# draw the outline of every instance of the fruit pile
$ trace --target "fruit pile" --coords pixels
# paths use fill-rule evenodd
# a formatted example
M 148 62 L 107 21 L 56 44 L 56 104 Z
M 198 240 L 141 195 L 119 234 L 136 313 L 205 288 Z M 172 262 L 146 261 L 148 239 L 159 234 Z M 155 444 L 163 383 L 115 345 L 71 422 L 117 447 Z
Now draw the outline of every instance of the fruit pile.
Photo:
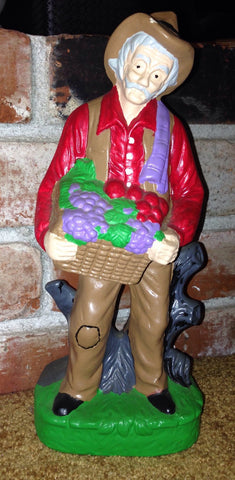
M 167 215 L 169 207 L 165 199 L 160 197 L 153 192 L 148 192 L 144 191 L 141 187 L 137 185 L 133 185 L 128 188 L 121 180 L 111 179 L 106 181 L 104 185 L 104 192 L 111 198 L 117 198 L 124 197 L 131 200 L 135 201 L 136 207 L 138 211 L 137 220 L 144 222 L 148 220 L 153 223 L 158 223 L 161 225 L 164 218 Z
M 79 245 L 102 240 L 109 242 L 115 247 L 119 247 L 136 254 L 143 254 L 150 248 L 155 240 L 163 241 L 164 235 L 160 228 L 164 215 L 168 210 L 167 203 L 153 193 L 144 191 L 138 186 L 126 188 L 124 184 L 116 180 L 110 180 L 104 183 L 96 178 L 94 163 L 88 159 L 79 159 L 71 170 L 60 180 L 60 190 L 59 207 L 63 210 L 62 219 L 62 226 L 66 239 Z

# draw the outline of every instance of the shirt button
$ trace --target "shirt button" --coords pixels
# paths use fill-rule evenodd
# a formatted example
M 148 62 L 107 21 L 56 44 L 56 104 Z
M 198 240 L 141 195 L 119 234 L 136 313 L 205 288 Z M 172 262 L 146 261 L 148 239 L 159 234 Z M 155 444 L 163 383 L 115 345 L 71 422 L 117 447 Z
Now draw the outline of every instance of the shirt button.
M 129 175 L 133 173 L 133 169 L 129 167 L 128 166 L 125 170 L 125 172 L 128 176 Z
M 131 160 L 133 159 L 133 153 L 127 153 L 126 158 L 126 159 Z
M 134 144 L 135 142 L 134 138 L 133 137 L 129 137 L 129 144 Z

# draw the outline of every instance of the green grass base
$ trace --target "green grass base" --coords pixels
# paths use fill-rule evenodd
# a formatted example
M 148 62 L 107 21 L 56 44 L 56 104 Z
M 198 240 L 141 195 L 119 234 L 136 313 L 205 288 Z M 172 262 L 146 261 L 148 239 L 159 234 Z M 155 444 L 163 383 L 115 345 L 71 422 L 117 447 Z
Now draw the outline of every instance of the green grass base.
M 145 397 L 134 389 L 130 392 L 119 395 L 113 393 L 103 394 L 100 390 L 91 401 L 85 402 L 68 416 L 60 417 L 53 414 L 52 409 L 54 398 L 59 391 L 60 381 L 45 387 L 37 385 L 35 389 L 35 425 L 38 436 L 45 445 L 55 450 L 68 453 L 77 454 L 132 456 L 158 456 L 182 451 L 192 446 L 198 438 L 200 425 L 200 419 L 203 403 L 202 395 L 194 382 L 190 388 L 185 388 L 169 380 L 169 389 L 176 404 L 176 411 L 174 415 L 165 415 L 154 408 Z

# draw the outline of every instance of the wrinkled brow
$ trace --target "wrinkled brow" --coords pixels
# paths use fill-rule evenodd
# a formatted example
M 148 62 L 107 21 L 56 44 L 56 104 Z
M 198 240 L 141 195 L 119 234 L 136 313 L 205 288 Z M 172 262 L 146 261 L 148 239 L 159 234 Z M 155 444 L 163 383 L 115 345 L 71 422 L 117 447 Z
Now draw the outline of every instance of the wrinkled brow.
M 149 64 L 151 61 L 150 57 L 146 56 L 148 55 L 141 54 L 137 54 L 135 57 L 136 58 L 140 58 L 144 60 L 145 62 Z M 165 71 L 166 74 L 168 74 L 170 70 L 167 66 L 162 64 L 158 65 L 157 63 L 156 68 L 164 71 Z

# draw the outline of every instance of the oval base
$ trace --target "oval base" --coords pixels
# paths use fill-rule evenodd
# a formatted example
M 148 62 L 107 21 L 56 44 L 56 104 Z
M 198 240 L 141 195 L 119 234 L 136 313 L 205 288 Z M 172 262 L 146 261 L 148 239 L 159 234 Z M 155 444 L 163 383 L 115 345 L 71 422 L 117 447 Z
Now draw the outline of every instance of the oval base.
M 167 415 L 160 412 L 152 406 L 145 396 L 135 390 L 120 395 L 112 393 L 105 394 L 99 391 L 91 401 L 85 402 L 67 416 L 60 417 L 53 414 L 52 407 L 54 399 L 59 390 L 60 382 L 56 382 L 44 387 L 37 384 L 35 391 L 35 425 L 39 439 L 48 447 L 65 453 L 111 456 L 156 456 L 174 453 L 184 450 L 192 446 L 198 438 L 200 426 L 200 419 L 203 403 L 202 394 L 194 382 L 188 389 L 168 379 L 169 390 L 176 405 L 176 412 L 172 415 Z

